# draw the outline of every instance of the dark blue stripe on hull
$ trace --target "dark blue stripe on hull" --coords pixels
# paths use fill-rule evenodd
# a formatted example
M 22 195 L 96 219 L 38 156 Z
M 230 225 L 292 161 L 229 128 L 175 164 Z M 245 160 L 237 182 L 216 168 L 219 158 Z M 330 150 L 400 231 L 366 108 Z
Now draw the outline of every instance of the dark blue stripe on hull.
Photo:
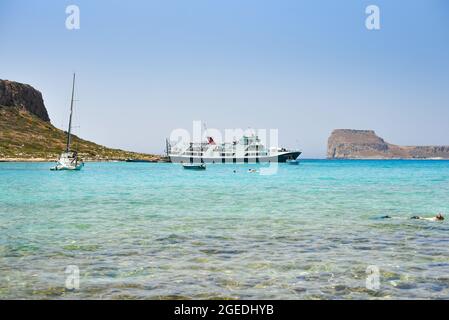
M 284 163 L 288 160 L 293 160 L 297 158 L 302 152 L 291 152 L 277 156 L 267 157 L 261 157 L 249 158 L 245 157 L 241 158 L 199 158 L 185 157 L 171 156 L 170 158 L 172 162 L 179 163 L 203 163 L 201 162 L 208 163 L 248 163 L 250 164 L 275 162 Z

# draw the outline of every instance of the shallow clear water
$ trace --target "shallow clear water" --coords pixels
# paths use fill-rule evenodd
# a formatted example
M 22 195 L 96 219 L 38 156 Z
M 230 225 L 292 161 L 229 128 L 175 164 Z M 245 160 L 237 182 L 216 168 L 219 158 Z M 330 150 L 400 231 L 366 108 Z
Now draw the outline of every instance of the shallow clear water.
M 449 298 L 449 221 L 437 222 L 410 220 L 411 215 L 431 216 L 438 212 L 449 213 L 449 161 L 345 161 L 303 160 L 299 166 L 280 164 L 276 175 L 263 175 L 247 172 L 248 165 L 209 165 L 205 172 L 187 171 L 174 164 L 118 163 L 88 163 L 81 172 L 50 172 L 50 163 L 0 163 L 0 298 L 65 299 L 91 298 L 98 299 L 125 298 L 146 298 L 155 299 L 178 298 L 306 299 Z M 65 271 L 68 265 L 76 265 L 80 271 L 80 289 L 73 291 L 65 289 L 66 276 Z M 374 265 L 380 269 L 379 290 L 366 289 L 367 267 Z M 376 219 L 388 213 L 393 219 Z

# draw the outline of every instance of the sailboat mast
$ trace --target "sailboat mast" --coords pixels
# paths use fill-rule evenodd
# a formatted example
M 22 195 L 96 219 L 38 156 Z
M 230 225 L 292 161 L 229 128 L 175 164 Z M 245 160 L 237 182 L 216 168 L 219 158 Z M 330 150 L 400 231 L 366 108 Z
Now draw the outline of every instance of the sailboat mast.
M 75 72 L 73 75 L 72 91 L 71 100 L 70 112 L 69 123 L 67 141 L 66 152 L 68 152 L 70 151 L 71 139 L 71 133 L 72 119 L 73 109 L 74 97 L 75 79 Z

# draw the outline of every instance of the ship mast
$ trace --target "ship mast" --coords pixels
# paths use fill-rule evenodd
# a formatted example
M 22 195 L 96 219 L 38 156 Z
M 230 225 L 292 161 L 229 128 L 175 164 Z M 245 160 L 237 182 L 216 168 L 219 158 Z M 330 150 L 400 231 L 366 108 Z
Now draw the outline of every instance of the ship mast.
M 71 133 L 72 119 L 73 109 L 74 97 L 75 79 L 75 72 L 73 75 L 72 91 L 71 100 L 70 112 L 69 123 L 67 141 L 66 152 L 68 152 L 70 151 L 71 139 Z
M 170 147 L 168 139 L 166 139 L 166 154 L 167 158 L 169 158 L 170 152 Z

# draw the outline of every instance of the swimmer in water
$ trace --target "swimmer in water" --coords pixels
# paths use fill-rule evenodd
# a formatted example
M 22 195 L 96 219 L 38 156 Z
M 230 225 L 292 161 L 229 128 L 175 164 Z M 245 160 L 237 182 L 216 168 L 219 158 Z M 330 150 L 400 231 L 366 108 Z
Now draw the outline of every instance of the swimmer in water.
M 255 169 L 248 169 L 248 172 L 251 173 L 255 173 L 258 171 Z
M 411 217 L 411 219 L 423 220 L 430 221 L 442 221 L 444 220 L 444 216 L 440 213 L 438 213 L 435 217 L 429 218 L 424 217 L 416 216 Z

